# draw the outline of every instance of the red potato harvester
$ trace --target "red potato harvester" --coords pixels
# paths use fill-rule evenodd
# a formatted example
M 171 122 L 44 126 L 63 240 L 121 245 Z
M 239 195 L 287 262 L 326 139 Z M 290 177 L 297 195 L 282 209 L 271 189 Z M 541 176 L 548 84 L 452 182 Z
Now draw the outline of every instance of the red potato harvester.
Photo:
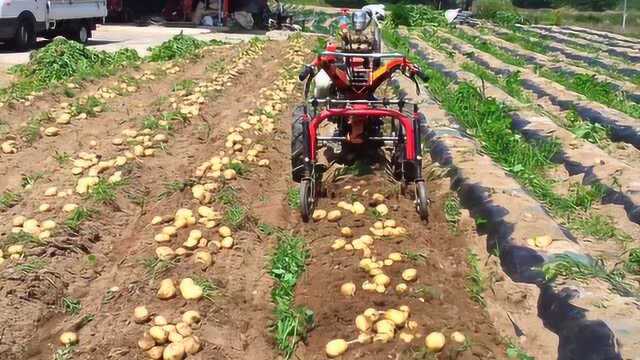
M 305 66 L 299 76 L 300 81 L 305 81 L 305 102 L 295 110 L 292 126 L 292 179 L 300 184 L 301 217 L 306 223 L 314 212 L 317 189 L 322 170 L 318 167 L 317 151 L 323 145 L 339 144 L 342 156 L 357 160 L 361 156 L 384 148 L 389 149 L 388 167 L 394 178 L 405 187 L 415 185 L 415 206 L 422 220 L 428 220 L 428 205 L 427 188 L 422 175 L 422 139 L 421 128 L 426 122 L 424 116 L 418 112 L 418 106 L 403 99 L 377 99 L 374 95 L 378 87 L 391 78 L 394 73 L 399 72 L 413 80 L 419 93 L 417 77 L 426 82 L 427 78 L 420 68 L 400 54 L 390 53 L 337 53 L 335 45 L 330 45 L 325 52 L 320 53 L 312 64 Z M 308 98 L 311 82 L 322 69 L 331 81 L 331 95 L 323 98 Z M 334 136 L 320 136 L 318 132 L 321 123 L 327 120 L 333 122 L 337 128 Z M 385 119 L 390 122 L 390 126 L 384 127 Z

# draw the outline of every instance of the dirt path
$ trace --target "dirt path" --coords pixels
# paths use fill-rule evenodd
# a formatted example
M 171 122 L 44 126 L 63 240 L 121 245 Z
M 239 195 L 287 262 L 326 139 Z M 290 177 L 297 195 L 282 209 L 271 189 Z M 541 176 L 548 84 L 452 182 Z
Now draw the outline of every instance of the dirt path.
M 147 302 L 147 297 L 154 300 L 158 281 L 148 277 L 140 261 L 144 259 L 153 259 L 149 240 L 153 239 L 153 230 L 148 225 L 153 215 L 169 213 L 167 207 L 190 206 L 192 195 L 187 192 L 181 192 L 163 199 L 158 198 L 170 181 L 190 179 L 196 165 L 212 156 L 213 149 L 223 147 L 226 128 L 237 125 L 239 114 L 256 107 L 256 98 L 246 95 L 270 86 L 278 76 L 286 46 L 283 42 L 270 42 L 255 64 L 245 68 L 238 79 L 220 95 L 201 108 L 200 119 L 176 133 L 170 144 L 169 153 L 150 158 L 130 169 L 128 184 L 111 209 L 101 207 L 99 216 L 93 224 L 99 232 L 98 244 L 86 246 L 94 256 L 90 262 L 86 254 L 48 254 L 56 261 L 48 263 L 47 267 L 33 276 L 22 276 L 14 271 L 3 272 L 3 277 L 14 280 L 6 283 L 4 309 L 19 308 L 31 315 L 18 321 L 12 320 L 14 315 L 8 312 L 2 314 L 7 323 L 15 324 L 15 328 L 6 329 L 13 336 L 4 338 L 10 358 L 50 358 L 56 346 L 52 345 L 62 330 L 75 329 L 85 341 L 75 350 L 74 358 L 89 359 L 119 356 L 139 358 L 134 352 L 136 338 L 141 336 L 143 329 L 130 321 L 134 306 L 141 305 L 139 300 L 134 300 L 143 296 L 147 305 L 167 317 L 174 317 L 183 305 L 179 305 L 172 311 L 159 300 Z M 233 356 L 240 358 L 270 351 L 266 330 L 266 316 L 260 326 L 253 327 L 246 324 L 227 321 L 221 315 L 241 319 L 245 317 L 234 314 L 258 311 L 264 314 L 269 302 L 264 296 L 257 296 L 261 303 L 242 302 L 248 307 L 238 306 L 239 299 L 257 295 L 253 292 L 261 288 L 263 293 L 268 293 L 269 284 L 261 281 L 259 273 L 265 263 L 259 252 L 266 252 L 253 232 L 240 232 L 237 237 L 247 248 L 245 253 L 258 255 L 247 257 L 238 252 L 216 262 L 215 273 L 221 289 L 225 284 L 223 300 L 213 306 L 200 303 L 201 314 L 211 316 L 211 321 L 201 329 L 207 356 Z M 82 304 L 82 313 L 74 317 L 66 317 L 61 312 L 59 302 L 63 296 L 80 300 Z M 54 279 L 57 292 L 47 292 L 46 299 L 31 294 L 30 288 L 42 288 L 50 276 Z M 141 194 L 152 200 L 140 209 L 125 194 Z M 193 266 L 183 262 L 166 275 L 175 275 L 193 270 Z M 199 140 L 201 121 L 211 123 L 211 132 Z M 92 320 L 86 324 L 78 324 L 79 320 L 92 313 Z M 203 70 L 206 64 L 198 63 L 194 70 Z M 247 345 L 256 352 L 245 352 Z M 239 339 L 230 345 L 227 339 Z M 26 210 L 17 206 L 14 211 Z

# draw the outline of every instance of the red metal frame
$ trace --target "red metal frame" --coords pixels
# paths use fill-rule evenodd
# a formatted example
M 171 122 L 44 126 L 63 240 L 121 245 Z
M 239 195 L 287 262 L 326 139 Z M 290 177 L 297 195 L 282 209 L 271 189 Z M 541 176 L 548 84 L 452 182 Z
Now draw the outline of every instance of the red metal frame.
M 309 129 L 311 153 L 310 154 L 312 162 L 316 160 L 317 138 L 317 130 L 321 122 L 331 117 L 343 117 L 354 116 L 365 117 L 369 116 L 380 117 L 390 117 L 398 120 L 404 126 L 407 141 L 405 143 L 405 152 L 406 160 L 415 160 L 416 156 L 414 138 L 413 120 L 404 114 L 394 109 L 380 108 L 357 109 L 343 108 L 327 109 L 322 111 L 311 120 L 309 124 Z

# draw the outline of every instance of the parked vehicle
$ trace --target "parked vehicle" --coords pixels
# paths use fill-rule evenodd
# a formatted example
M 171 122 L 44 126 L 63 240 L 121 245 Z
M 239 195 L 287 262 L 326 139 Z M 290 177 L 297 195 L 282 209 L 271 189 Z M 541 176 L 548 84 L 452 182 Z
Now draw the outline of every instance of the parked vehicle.
M 81 43 L 86 43 L 91 36 L 92 31 L 96 29 L 96 24 L 102 22 L 107 15 L 107 0 L 0 0 L 0 41 L 10 42 L 17 50 L 27 50 L 35 46 L 36 38 L 40 36 L 47 38 L 52 38 L 56 36 L 63 36 Z

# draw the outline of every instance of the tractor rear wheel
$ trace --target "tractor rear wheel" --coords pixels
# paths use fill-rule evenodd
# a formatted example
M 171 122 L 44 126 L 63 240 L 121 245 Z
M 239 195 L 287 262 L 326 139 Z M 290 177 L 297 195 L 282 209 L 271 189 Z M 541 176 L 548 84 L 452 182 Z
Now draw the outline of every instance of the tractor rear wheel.
M 291 127 L 291 168 L 293 181 L 300 182 L 304 175 L 304 156 L 305 152 L 303 138 L 303 121 L 304 117 L 303 108 L 300 104 L 294 109 Z

